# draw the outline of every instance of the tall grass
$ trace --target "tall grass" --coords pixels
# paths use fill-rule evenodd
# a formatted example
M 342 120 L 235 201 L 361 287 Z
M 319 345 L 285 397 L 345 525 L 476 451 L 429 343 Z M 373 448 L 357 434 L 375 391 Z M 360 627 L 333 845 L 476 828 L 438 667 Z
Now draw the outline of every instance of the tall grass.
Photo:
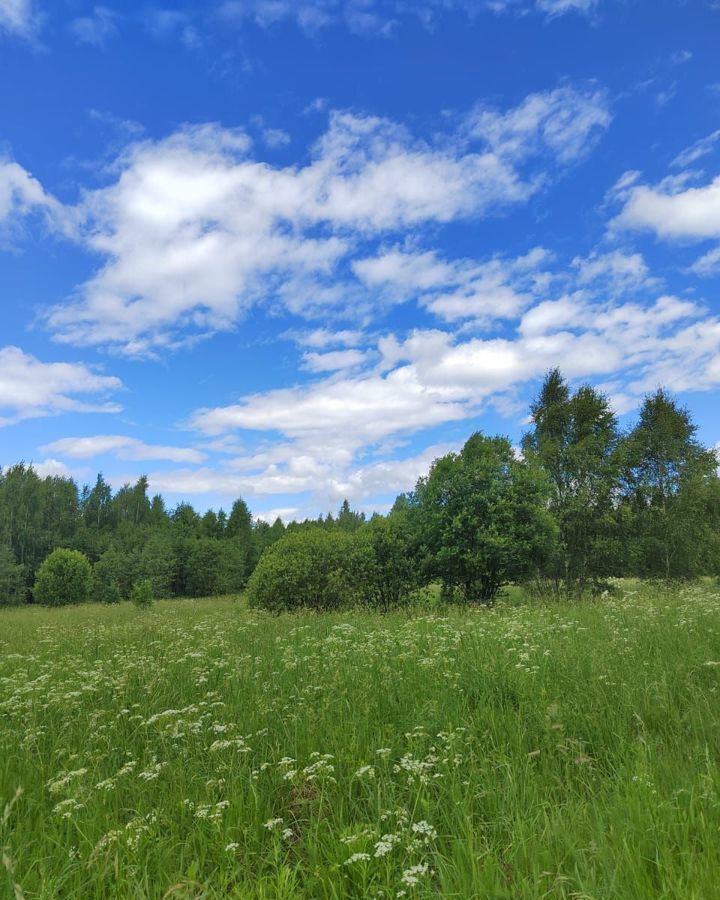
M 591 604 L 511 605 L 487 612 L 265 616 L 229 599 L 161 603 L 147 613 L 127 605 L 49 610 L 31 608 L 0 612 L 0 843 L 8 865 L 0 870 L 0 896 L 35 898 L 340 898 L 345 897 L 558 898 L 711 900 L 720 896 L 720 593 L 701 587 L 669 592 L 641 590 Z M 23 788 L 3 823 L 2 809 Z

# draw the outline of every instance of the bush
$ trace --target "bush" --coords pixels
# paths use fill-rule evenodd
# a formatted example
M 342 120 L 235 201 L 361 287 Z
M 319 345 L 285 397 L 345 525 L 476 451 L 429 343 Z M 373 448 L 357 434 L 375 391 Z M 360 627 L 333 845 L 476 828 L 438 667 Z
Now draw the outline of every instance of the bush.
M 288 533 L 265 551 L 248 583 L 247 593 L 250 605 L 276 612 L 306 608 L 321 610 L 336 609 L 367 601 L 367 588 L 363 574 L 367 567 L 367 554 L 350 535 L 337 531 L 329 531 L 319 528 L 308 528 Z
M 130 594 L 130 599 L 135 606 L 142 609 L 149 609 L 154 603 L 153 587 L 151 579 L 144 579 L 134 584 Z
M 376 608 L 386 611 L 407 601 L 419 585 L 419 576 L 413 537 L 405 515 L 394 513 L 386 518 L 375 517 L 355 534 L 356 549 L 355 558 L 364 571 L 357 574 L 362 578 L 367 590 L 366 602 Z
M 83 603 L 89 599 L 92 574 L 92 567 L 86 556 L 78 551 L 61 548 L 55 550 L 43 561 L 37 572 L 33 590 L 34 598 L 38 603 L 55 606 Z

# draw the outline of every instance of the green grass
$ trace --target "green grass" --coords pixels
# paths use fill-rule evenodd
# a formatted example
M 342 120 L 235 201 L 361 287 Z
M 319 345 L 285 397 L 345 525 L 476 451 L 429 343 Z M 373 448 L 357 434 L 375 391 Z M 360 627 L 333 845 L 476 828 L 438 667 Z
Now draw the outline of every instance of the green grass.
M 712 899 L 720 897 L 720 593 L 708 584 L 671 593 L 641 589 L 590 604 L 524 605 L 515 601 L 496 610 L 383 616 L 360 613 L 271 617 L 245 609 L 240 601 L 162 602 L 146 614 L 130 606 L 0 611 L 0 841 L 13 877 L 0 865 L 0 897 L 44 898 L 366 898 L 381 897 L 508 898 Z M 20 787 L 24 790 L 2 823 L 2 807 Z

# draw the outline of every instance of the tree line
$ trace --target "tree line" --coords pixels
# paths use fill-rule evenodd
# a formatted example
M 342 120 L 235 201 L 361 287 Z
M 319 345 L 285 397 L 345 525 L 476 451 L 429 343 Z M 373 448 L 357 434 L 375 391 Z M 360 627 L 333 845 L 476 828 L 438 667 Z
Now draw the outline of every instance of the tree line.
M 355 602 L 388 609 L 430 584 L 439 584 L 445 600 L 492 605 L 504 585 L 517 582 L 541 596 L 582 597 L 607 591 L 610 578 L 633 576 L 668 580 L 720 574 L 720 484 L 716 454 L 700 444 L 691 415 L 664 389 L 645 398 L 635 427 L 623 432 L 605 394 L 585 384 L 573 392 L 558 369 L 549 372 L 531 409 L 531 425 L 517 449 L 506 438 L 474 433 L 459 452 L 436 459 L 427 476 L 420 478 L 414 491 L 398 497 L 388 517 L 374 517 L 349 537 L 309 531 L 288 535 L 264 553 L 247 584 L 251 604 L 274 610 L 299 607 L 332 608 Z
M 446 600 L 492 604 L 505 583 L 521 582 L 541 594 L 580 596 L 603 589 L 608 578 L 627 576 L 670 579 L 720 574 L 720 484 L 715 453 L 700 444 L 690 413 L 663 389 L 645 398 L 635 427 L 623 432 L 605 394 L 585 384 L 573 391 L 557 369 L 549 372 L 531 409 L 531 424 L 518 449 L 505 438 L 474 433 L 459 452 L 440 457 L 412 491 L 398 497 L 389 515 L 366 518 L 344 502 L 338 514 L 298 523 L 254 521 L 244 500 L 238 498 L 229 513 L 211 510 L 201 515 L 185 502 L 169 511 L 160 495 L 149 497 L 147 477 L 114 492 L 100 474 L 94 486 L 80 489 L 70 477 L 41 477 L 23 462 L 0 472 L 0 605 L 52 598 L 45 571 L 34 593 L 40 565 L 56 549 L 75 551 L 88 561 L 82 597 L 110 603 L 135 596 L 202 596 L 246 590 L 252 604 L 274 610 L 303 606 L 326 608 L 361 603 L 385 609 L 405 601 L 426 584 L 438 583 Z

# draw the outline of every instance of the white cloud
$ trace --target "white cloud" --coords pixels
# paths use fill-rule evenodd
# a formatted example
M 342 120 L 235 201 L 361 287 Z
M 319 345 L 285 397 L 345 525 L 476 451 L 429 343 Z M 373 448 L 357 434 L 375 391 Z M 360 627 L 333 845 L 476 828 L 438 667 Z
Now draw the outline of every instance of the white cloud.
M 149 445 L 137 439 L 119 435 L 97 435 L 85 437 L 70 437 L 57 440 L 43 447 L 44 452 L 56 453 L 70 458 L 85 459 L 110 453 L 122 460 L 165 460 L 178 463 L 200 463 L 206 458 L 206 454 L 194 449 L 157 445 Z
M 0 239 L 4 235 L 12 235 L 18 231 L 24 218 L 36 210 L 54 216 L 59 210 L 59 206 L 55 200 L 45 192 L 40 182 L 18 164 L 0 157 Z
M 279 518 L 286 524 L 290 522 L 298 519 L 300 511 L 299 507 L 279 507 L 268 510 L 256 512 L 254 516 L 255 519 L 271 525 Z
M 554 90 L 529 95 L 519 106 L 505 113 L 480 107 L 469 117 L 468 126 L 471 136 L 484 140 L 493 151 L 504 158 L 522 159 L 549 151 L 558 162 L 566 164 L 583 156 L 591 149 L 610 124 L 611 117 L 605 92 L 600 90 L 578 91 L 568 85 Z
M 35 18 L 32 0 L 0 0 L 0 32 L 5 30 L 11 33 L 26 37 L 32 33 L 35 25 Z
M 572 266 L 577 269 L 577 281 L 580 286 L 594 285 L 616 294 L 641 288 L 649 288 L 658 285 L 658 280 L 650 276 L 646 262 L 640 253 L 627 253 L 621 250 L 615 250 L 602 254 L 594 253 L 586 258 L 576 257 L 572 262 Z
M 710 154 L 715 149 L 715 145 L 720 141 L 720 128 L 709 135 L 699 140 L 681 152 L 671 163 L 672 167 L 686 168 L 704 156 Z
M 288 332 L 284 336 L 292 338 L 301 346 L 314 349 L 325 349 L 332 346 L 355 347 L 362 341 L 364 335 L 361 331 L 345 329 L 334 331 L 326 328 L 322 328 L 307 332 Z
M 676 390 L 705 389 L 720 385 L 720 322 L 696 304 L 667 294 L 649 303 L 599 301 L 584 290 L 535 305 L 525 313 L 514 336 L 489 339 L 476 337 L 464 340 L 443 330 L 417 330 L 404 340 L 389 335 L 378 341 L 377 349 L 384 361 L 383 366 L 356 373 L 344 373 L 306 385 L 249 395 L 230 406 L 197 411 L 190 424 L 207 435 L 262 432 L 270 439 L 280 434 L 280 441 L 253 455 L 235 458 L 227 468 L 236 490 L 290 494 L 311 491 L 320 484 L 326 497 L 363 496 L 375 489 L 380 493 L 383 474 L 402 467 L 389 459 L 368 462 L 367 456 L 374 446 L 384 455 L 383 444 L 422 430 L 475 416 L 488 402 L 501 407 L 513 390 L 538 378 L 558 361 L 569 378 L 608 381 L 624 412 L 639 402 L 644 393 L 660 384 L 671 384 Z M 197 490 L 211 476 L 203 470 Z
M 115 403 L 103 400 L 93 403 L 79 400 L 76 396 L 97 395 L 103 396 L 122 388 L 122 383 L 115 377 L 101 375 L 80 363 L 45 363 L 13 346 L 8 346 L 0 349 L 0 426 L 10 425 L 24 419 L 53 415 L 65 412 L 87 412 L 118 413 L 121 408 Z
M 321 372 L 336 371 L 355 367 L 362 364 L 366 358 L 366 354 L 361 351 L 353 349 L 330 351 L 325 353 L 309 352 L 303 355 L 303 366 L 311 372 Z
M 565 296 L 557 300 L 544 301 L 536 305 L 524 315 L 519 327 L 521 333 L 527 336 L 540 335 L 559 330 L 565 330 L 574 328 L 586 320 L 586 309 L 581 294 L 579 297 Z
M 636 185 L 629 188 L 624 208 L 612 223 L 615 228 L 652 230 L 659 238 L 698 240 L 720 236 L 720 176 L 699 187 L 687 187 L 687 174 L 677 179 L 667 179 L 656 187 Z
M 262 139 L 267 146 L 272 149 L 277 149 L 288 145 L 291 141 L 290 135 L 282 129 L 274 128 L 267 128 L 262 131 Z
M 187 128 L 160 142 L 145 141 L 131 145 L 117 162 L 118 179 L 107 188 L 88 193 L 74 216 L 84 221 L 81 233 L 86 246 L 105 260 L 96 275 L 79 289 L 79 298 L 50 310 L 48 322 L 58 340 L 80 344 L 111 344 L 133 355 L 171 347 L 214 331 L 232 328 L 250 306 L 259 302 L 279 303 L 298 315 L 315 316 L 332 307 L 368 314 L 374 301 L 360 283 L 339 274 L 361 247 L 379 243 L 388 233 L 414 234 L 423 227 L 484 215 L 504 206 L 524 202 L 541 186 L 545 165 L 571 163 L 610 121 L 601 94 L 565 89 L 533 96 L 511 112 L 475 111 L 462 129 L 430 143 L 415 138 L 403 127 L 375 117 L 336 112 L 306 166 L 277 168 L 250 157 L 251 143 L 244 133 L 214 125 Z M 465 272 L 456 284 L 460 294 L 437 300 L 438 312 L 450 319 L 466 315 L 455 307 L 493 302 L 489 294 L 502 288 L 486 270 L 474 288 Z M 517 302 L 506 292 L 507 307 Z
M 355 446 L 376 441 L 401 431 L 411 431 L 465 417 L 464 408 L 445 390 L 424 387 L 410 367 L 400 367 L 385 377 L 373 375 L 320 382 L 307 388 L 287 388 L 249 396 L 241 403 L 226 407 L 202 410 L 195 414 L 192 421 L 193 426 L 210 435 L 238 429 L 277 431 L 297 440 L 322 436 L 323 442 L 332 441 L 335 435 L 343 435 L 344 440 Z
M 353 265 L 354 273 L 369 287 L 381 289 L 394 303 L 414 299 L 445 321 L 451 322 L 469 319 L 479 323 L 488 323 L 494 320 L 514 318 L 546 289 L 551 276 L 540 267 L 550 259 L 550 253 L 539 247 L 514 260 L 497 257 L 484 262 L 468 260 L 443 261 L 433 252 L 407 251 L 398 248 L 386 251 L 375 257 L 357 260 Z
M 518 392 L 559 362 L 568 378 L 598 381 L 609 392 L 620 413 L 632 410 L 646 392 L 664 383 L 679 391 L 709 389 L 720 385 L 720 321 L 699 304 L 668 294 L 644 301 L 622 299 L 607 288 L 617 282 L 638 297 L 658 287 L 640 256 L 618 250 L 576 259 L 565 273 L 555 271 L 549 284 L 566 290 L 553 300 L 538 291 L 516 314 L 517 331 L 502 337 L 466 337 L 440 329 L 417 330 L 404 337 L 349 334 L 323 329 L 294 336 L 301 346 L 312 348 L 319 360 L 327 355 L 329 364 L 315 367 L 333 372 L 301 385 L 248 395 L 231 405 L 199 410 L 191 417 L 190 427 L 216 439 L 212 445 L 232 455 L 220 464 L 152 475 L 153 488 L 197 495 L 277 497 L 279 502 L 309 511 L 332 508 L 345 496 L 356 502 L 386 503 L 388 496 L 411 487 L 435 457 L 453 447 L 446 446 L 400 455 L 397 449 L 412 435 L 418 444 L 424 431 L 473 418 L 490 406 L 516 418 Z M 442 284 L 460 268 L 431 254 L 407 263 L 411 251 L 387 250 L 362 271 L 377 289 L 391 279 L 404 286 L 418 284 L 423 291 Z M 505 269 L 534 274 L 548 258 L 538 249 L 505 264 Z M 346 357 L 359 342 L 364 349 Z
M 109 39 L 117 35 L 119 15 L 111 8 L 99 5 L 93 8 L 91 15 L 76 18 L 70 24 L 70 30 L 78 43 L 83 43 L 98 47 L 103 47 Z
M 702 276 L 710 276 L 720 271 L 720 245 L 709 251 L 696 260 L 690 268 L 690 271 Z
M 53 477 L 60 477 L 67 478 L 72 477 L 69 468 L 62 462 L 55 459 L 49 458 L 39 463 L 32 463 L 32 467 L 40 478 Z
M 310 495 L 312 499 L 308 507 L 317 513 L 318 509 L 335 509 L 345 497 L 353 502 L 395 495 L 413 488 L 420 476 L 426 474 L 433 460 L 458 447 L 451 444 L 431 445 L 414 456 L 349 465 L 343 465 L 321 457 L 305 457 L 299 466 L 291 459 L 285 467 L 274 465 L 254 469 L 244 474 L 220 468 L 182 469 L 148 474 L 151 490 L 176 493 L 180 495 L 218 495 L 229 498 L 239 496 L 258 498 L 279 494 Z M 298 517 L 301 508 L 296 505 L 257 513 L 255 517 L 272 523 L 279 515 L 285 522 Z M 309 510 L 305 515 L 314 515 Z

